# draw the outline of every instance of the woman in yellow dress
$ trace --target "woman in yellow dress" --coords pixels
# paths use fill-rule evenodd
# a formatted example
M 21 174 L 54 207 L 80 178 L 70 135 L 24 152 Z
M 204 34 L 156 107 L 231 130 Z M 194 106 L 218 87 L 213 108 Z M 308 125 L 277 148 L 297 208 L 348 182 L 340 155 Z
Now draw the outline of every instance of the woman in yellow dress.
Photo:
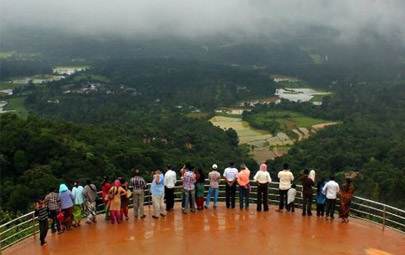
M 109 191 L 108 196 L 109 201 L 110 199 L 110 209 L 111 223 L 114 224 L 116 223 L 114 222 L 121 223 L 121 196 L 126 195 L 126 191 L 121 187 L 121 184 L 119 180 L 117 180 L 119 179 L 115 180 L 114 185 Z

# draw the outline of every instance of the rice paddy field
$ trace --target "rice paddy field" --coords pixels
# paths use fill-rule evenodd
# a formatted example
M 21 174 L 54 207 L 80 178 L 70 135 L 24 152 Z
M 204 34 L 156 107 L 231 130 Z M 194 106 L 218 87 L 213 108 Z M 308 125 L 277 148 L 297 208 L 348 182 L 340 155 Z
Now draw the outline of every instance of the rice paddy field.
M 290 111 L 266 111 L 268 112 L 263 112 L 255 114 L 252 118 L 252 122 L 256 124 L 261 126 L 270 121 L 268 120 L 273 120 L 279 123 L 282 131 L 286 132 L 290 132 L 291 130 L 296 128 L 303 127 L 310 129 L 314 125 L 329 122 L 322 119 L 318 119 L 306 116 L 299 113 L 294 112 Z
M 279 123 L 281 127 L 280 131 L 276 134 L 271 134 L 270 131 L 253 128 L 248 122 L 242 120 L 240 115 L 229 116 L 219 115 L 212 117 L 209 121 L 214 125 L 226 130 L 230 128 L 234 129 L 238 135 L 240 145 L 245 144 L 249 145 L 251 155 L 259 163 L 264 162 L 269 159 L 273 159 L 287 153 L 291 145 L 300 140 L 308 138 L 311 134 L 311 132 L 315 132 L 322 128 L 337 123 L 333 123 L 320 119 L 316 119 L 297 113 L 289 111 L 267 111 L 269 112 L 259 113 L 254 116 L 253 120 L 260 124 L 264 124 L 270 120 L 273 119 Z

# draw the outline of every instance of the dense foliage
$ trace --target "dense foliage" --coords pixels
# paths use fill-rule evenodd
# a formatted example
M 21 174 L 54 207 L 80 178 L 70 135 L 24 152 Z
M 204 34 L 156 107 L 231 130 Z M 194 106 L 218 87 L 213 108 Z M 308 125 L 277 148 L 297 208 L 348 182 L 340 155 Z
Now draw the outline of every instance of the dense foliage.
M 22 120 L 14 114 L 1 114 L 0 160 L 1 166 L 1 185 L 2 189 L 0 203 L 5 210 L 26 210 L 38 195 L 46 193 L 50 187 L 66 182 L 70 184 L 75 180 L 84 181 L 89 178 L 99 182 L 104 174 L 113 177 L 122 176 L 129 177 L 135 167 L 140 168 L 147 177 L 150 170 L 160 167 L 164 167 L 168 162 L 178 168 L 186 162 L 191 162 L 197 166 L 207 170 L 214 161 L 224 167 L 228 160 L 246 161 L 251 163 L 252 167 L 257 167 L 254 162 L 249 161 L 245 153 L 235 145 L 235 134 L 223 132 L 205 121 L 185 118 L 175 114 L 162 113 L 162 115 L 155 114 L 153 119 L 159 119 L 160 124 L 150 133 L 143 131 L 143 125 L 134 126 L 128 125 L 113 125 L 108 128 L 100 128 L 96 126 L 77 125 L 63 121 L 46 120 L 30 115 L 27 120 Z
M 298 143 L 285 156 L 269 162 L 272 169 L 280 169 L 283 162 L 289 162 L 296 175 L 304 167 L 317 169 L 320 177 L 327 177 L 332 174 L 336 174 L 341 182 L 346 174 L 352 172 L 360 172 L 355 182 L 357 189 L 357 194 L 401 207 L 405 207 L 405 200 L 403 196 L 405 189 L 405 131 L 405 95 L 404 82 L 395 84 L 378 84 L 342 86 L 338 92 L 339 96 L 335 96 L 319 108 L 306 104 L 287 103 L 276 106 L 262 107 L 266 108 L 281 108 L 298 111 L 311 115 L 342 120 L 341 124 L 324 129 L 309 139 Z

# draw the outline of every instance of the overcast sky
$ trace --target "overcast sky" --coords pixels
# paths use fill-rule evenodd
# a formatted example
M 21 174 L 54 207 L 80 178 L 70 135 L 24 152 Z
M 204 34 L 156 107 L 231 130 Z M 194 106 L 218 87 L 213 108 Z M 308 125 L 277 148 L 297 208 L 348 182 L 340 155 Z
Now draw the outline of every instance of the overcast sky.
M 28 27 L 40 27 L 56 29 L 64 29 L 69 32 L 92 33 L 111 33 L 121 35 L 139 35 L 160 36 L 173 35 L 190 38 L 204 36 L 214 36 L 218 34 L 253 36 L 270 36 L 280 31 L 292 33 L 309 26 L 325 26 L 340 32 L 340 39 L 346 40 L 355 39 L 366 32 L 375 33 L 380 36 L 405 42 L 405 0 L 51 0 L 50 0 L 1 0 L 1 25 L 3 30 L 16 25 Z

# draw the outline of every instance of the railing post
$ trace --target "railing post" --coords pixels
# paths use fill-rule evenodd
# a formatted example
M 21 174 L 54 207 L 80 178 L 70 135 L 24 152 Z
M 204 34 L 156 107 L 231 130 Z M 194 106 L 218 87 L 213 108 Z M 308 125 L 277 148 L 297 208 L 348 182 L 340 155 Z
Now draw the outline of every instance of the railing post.
M 384 231 L 386 222 L 386 207 L 384 204 L 383 209 L 383 221 L 382 226 L 383 224 L 382 228 L 382 231 Z

